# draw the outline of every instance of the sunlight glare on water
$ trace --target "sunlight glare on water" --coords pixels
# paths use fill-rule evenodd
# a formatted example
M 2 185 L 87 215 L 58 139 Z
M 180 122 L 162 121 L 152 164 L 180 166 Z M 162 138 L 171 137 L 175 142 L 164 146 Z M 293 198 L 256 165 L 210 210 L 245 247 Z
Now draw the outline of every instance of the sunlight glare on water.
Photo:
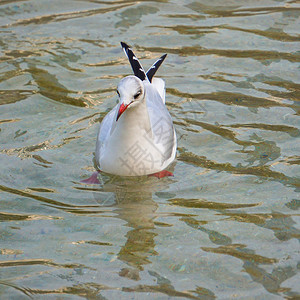
M 296 299 L 299 295 L 299 118 L 299 3 L 295 1 L 256 0 L 230 1 L 171 1 L 167 0 L 147 1 L 4 0 L 0 2 L 0 70 L 1 74 L 0 89 L 0 196 L 1 245 L 0 250 L 0 299 L 47 298 L 102 299 Z M 163 53 L 169 54 L 156 75 L 165 80 L 167 106 L 176 127 L 178 142 L 177 159 L 171 167 L 174 177 L 158 179 L 154 177 L 120 177 L 103 174 L 99 176 L 100 186 L 80 183 L 95 171 L 93 156 L 100 121 L 117 102 L 116 87 L 121 78 L 131 73 L 131 68 L 120 46 L 120 40 L 132 46 L 146 70 Z

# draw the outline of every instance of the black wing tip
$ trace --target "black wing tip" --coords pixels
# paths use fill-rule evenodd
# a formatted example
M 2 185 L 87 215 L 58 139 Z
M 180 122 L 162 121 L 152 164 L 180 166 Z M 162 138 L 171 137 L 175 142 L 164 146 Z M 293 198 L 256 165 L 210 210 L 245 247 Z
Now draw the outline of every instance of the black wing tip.
M 136 76 L 142 80 L 148 79 L 151 84 L 151 82 L 153 77 L 160 66 L 165 59 L 167 55 L 167 54 L 162 55 L 150 68 L 146 74 L 142 67 L 135 55 L 130 47 L 127 43 L 121 41 L 120 43 L 131 64 L 135 76 Z
M 129 48 L 128 44 L 127 44 L 124 42 L 120 42 L 123 49 L 124 48 Z
M 134 75 L 143 81 L 144 80 L 146 79 L 146 75 L 144 70 L 138 59 L 130 47 L 124 42 L 120 42 L 123 50 L 128 58 L 132 68 Z
M 168 54 L 165 54 L 161 56 L 150 68 L 146 73 L 146 75 L 148 79 L 150 82 L 150 83 L 152 82 L 152 78 L 153 78 L 156 72 L 165 59 L 167 55 Z

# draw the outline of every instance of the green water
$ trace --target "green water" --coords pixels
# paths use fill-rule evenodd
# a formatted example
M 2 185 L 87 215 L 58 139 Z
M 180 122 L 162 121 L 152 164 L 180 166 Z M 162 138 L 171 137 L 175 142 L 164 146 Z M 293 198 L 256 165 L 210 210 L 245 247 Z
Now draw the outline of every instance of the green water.
M 295 1 L 266 0 L 256 1 L 172 1 L 164 0 L 150 1 L 2 0 L 0 4 L 0 175 L 0 299 L 290 299 L 299 298 L 299 222 L 299 80 L 299 3 Z M 169 53 L 157 75 L 166 81 L 167 105 L 175 124 L 178 140 L 177 158 L 172 167 L 174 177 L 159 179 L 153 177 L 127 178 L 100 174 L 101 185 L 86 185 L 79 182 L 90 176 L 94 170 L 93 155 L 99 123 L 117 101 L 116 87 L 121 78 L 131 73 L 131 68 L 120 46 L 120 40 L 130 44 L 146 69 L 162 54 Z

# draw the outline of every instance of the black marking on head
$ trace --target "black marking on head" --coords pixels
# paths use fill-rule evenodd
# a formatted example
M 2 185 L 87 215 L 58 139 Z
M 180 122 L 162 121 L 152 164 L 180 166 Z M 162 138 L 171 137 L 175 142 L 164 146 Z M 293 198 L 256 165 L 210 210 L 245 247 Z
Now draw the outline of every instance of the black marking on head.
M 159 58 L 149 69 L 146 74 L 148 78 L 148 79 L 150 82 L 151 83 L 153 77 L 160 66 L 164 60 L 166 58 L 167 54 L 165 54 Z
M 146 74 L 138 59 L 135 55 L 132 50 L 126 43 L 122 42 L 121 41 L 121 45 L 123 49 L 123 50 L 128 58 L 135 76 L 136 76 L 143 81 L 143 80 L 147 79 Z

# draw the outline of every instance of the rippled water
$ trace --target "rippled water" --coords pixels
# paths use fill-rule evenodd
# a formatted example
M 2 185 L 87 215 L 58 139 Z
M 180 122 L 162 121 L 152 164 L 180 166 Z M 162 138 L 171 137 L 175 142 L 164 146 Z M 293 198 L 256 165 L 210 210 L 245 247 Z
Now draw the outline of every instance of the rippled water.
M 0 5 L 1 80 L 0 85 L 0 188 L 1 192 L 0 299 L 7 299 L 116 299 L 168 299 L 172 298 L 201 299 L 295 299 L 299 294 L 299 135 L 299 2 L 274 0 L 211 1 L 151 1 L 1 0 Z M 93 154 L 99 122 L 116 103 L 115 89 L 120 79 L 132 71 L 120 47 L 119 41 L 125 41 L 132 46 L 146 68 L 163 53 L 169 54 L 158 73 L 166 81 L 168 108 L 174 120 L 178 138 L 177 160 L 172 167 L 175 176 L 171 178 L 124 178 L 100 175 L 101 185 L 86 185 L 79 182 L 94 171 Z

